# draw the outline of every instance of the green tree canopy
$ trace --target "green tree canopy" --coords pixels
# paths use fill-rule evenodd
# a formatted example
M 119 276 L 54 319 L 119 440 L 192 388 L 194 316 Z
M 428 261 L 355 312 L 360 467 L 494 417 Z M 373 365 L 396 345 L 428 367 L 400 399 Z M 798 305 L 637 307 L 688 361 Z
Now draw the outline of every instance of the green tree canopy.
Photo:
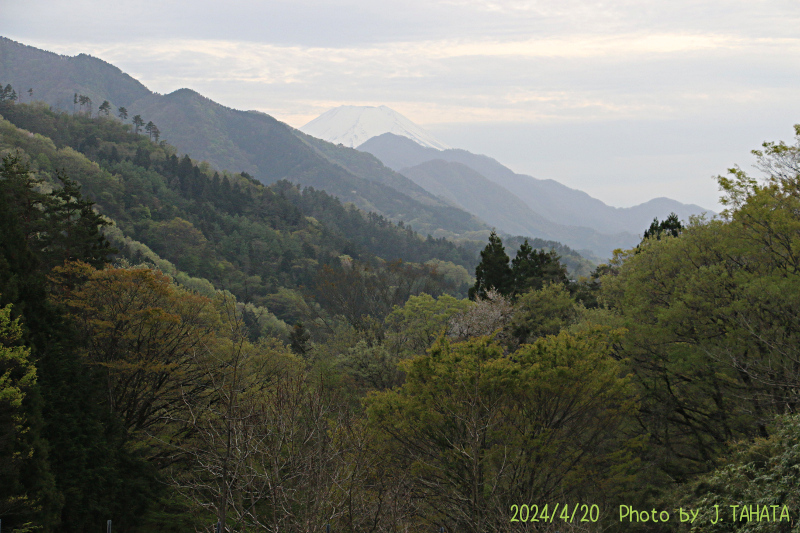
M 386 342 L 392 352 L 406 356 L 424 354 L 442 334 L 449 335 L 452 331 L 452 318 L 457 314 L 475 305 L 467 300 L 460 300 L 445 294 L 436 298 L 424 293 L 409 298 L 402 306 L 396 307 L 386 319 L 388 332 L 386 338 Z
M 420 530 L 442 525 L 449 531 L 508 531 L 510 506 L 521 501 L 534 501 L 540 506 L 565 500 L 603 502 L 612 486 L 621 492 L 636 464 L 630 453 L 635 443 L 627 440 L 620 428 L 636 409 L 629 380 L 622 377 L 620 365 L 611 357 L 608 334 L 596 330 L 572 336 L 565 333 L 537 341 L 504 358 L 502 348 L 487 337 L 451 345 L 444 339 L 427 354 L 403 363 L 407 381 L 399 388 L 368 396 L 368 414 L 373 430 L 384 436 L 387 454 L 395 458 L 397 471 L 388 474 L 411 479 L 411 490 L 418 495 L 416 515 L 423 523 Z
M 616 256 L 611 273 L 602 279 L 602 298 L 616 310 L 629 332 L 622 343 L 623 353 L 629 358 L 642 390 L 642 423 L 651 433 L 651 441 L 660 451 L 656 461 L 674 479 L 685 479 L 714 465 L 732 440 L 768 436 L 774 415 L 795 412 L 799 405 L 794 391 L 800 386 L 800 319 L 796 310 L 800 295 L 800 270 L 797 259 L 800 246 L 800 188 L 797 177 L 800 166 L 800 145 L 769 144 L 757 155 L 767 178 L 760 183 L 739 169 L 732 169 L 728 176 L 718 178 L 728 209 L 720 220 L 694 221 L 681 231 L 680 238 L 650 239 L 646 246 Z
M 541 337 L 558 334 L 561 330 L 576 320 L 578 313 L 576 302 L 564 285 L 551 283 L 541 289 L 529 291 L 518 298 L 511 320 L 511 328 L 513 337 L 520 343 L 530 343 Z
M 566 267 L 560 262 L 560 258 L 554 250 L 547 252 L 543 250 L 535 250 L 531 247 L 526 239 L 521 246 L 512 262 L 513 295 L 520 295 L 532 289 L 540 289 L 549 283 L 566 284 L 568 281 Z
M 744 532 L 751 533 L 789 533 L 798 529 L 791 512 L 800 504 L 800 418 L 797 414 L 778 417 L 774 433 L 768 438 L 739 442 L 718 468 L 686 485 L 679 486 L 675 492 L 675 507 L 691 508 L 699 513 L 695 523 L 703 524 L 702 531 L 712 533 Z M 732 520 L 733 506 L 738 506 L 736 518 Z M 757 510 L 751 519 L 750 509 Z
M 6 528 L 20 527 L 42 512 L 40 496 L 32 489 L 43 480 L 29 478 L 33 475 L 47 477 L 48 472 L 42 470 L 42 458 L 33 456 L 42 454 L 43 448 L 34 441 L 38 438 L 41 413 L 34 408 L 30 397 L 36 384 L 36 368 L 31 358 L 30 349 L 22 344 L 22 329 L 18 319 L 11 320 L 11 304 L 0 309 L 0 480 L 0 512 Z

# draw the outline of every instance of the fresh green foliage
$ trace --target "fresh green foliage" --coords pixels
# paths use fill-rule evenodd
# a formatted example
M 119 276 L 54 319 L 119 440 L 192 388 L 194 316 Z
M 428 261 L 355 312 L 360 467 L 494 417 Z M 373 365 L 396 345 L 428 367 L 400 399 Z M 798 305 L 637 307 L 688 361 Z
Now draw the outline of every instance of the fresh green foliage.
M 40 192 L 27 167 L 17 156 L 6 155 L 0 168 L 0 243 L 0 266 L 3 303 L 13 303 L 13 311 L 24 316 L 24 343 L 30 347 L 38 378 L 26 410 L 30 431 L 27 438 L 33 451 L 23 476 L 27 490 L 28 504 L 18 515 L 34 517 L 34 524 L 49 530 L 81 531 L 111 513 L 124 524 L 143 511 L 158 492 L 159 486 L 152 468 L 130 444 L 124 430 L 107 407 L 99 374 L 86 367 L 80 359 L 77 336 L 73 326 L 47 298 L 46 277 L 51 266 L 79 258 L 102 266 L 110 250 L 100 234 L 100 220 L 70 181 L 64 180 L 64 186 L 49 193 Z
M 576 302 L 564 285 L 552 283 L 538 290 L 532 290 L 520 296 L 517 301 L 511 320 L 511 328 L 513 337 L 521 344 L 533 342 L 538 338 L 557 334 L 571 325 L 577 320 L 578 310 Z
M 683 531 L 702 532 L 785 533 L 798 531 L 798 523 L 792 513 L 800 503 L 800 420 L 797 415 L 777 417 L 775 431 L 767 438 L 760 438 L 750 442 L 740 442 L 729 457 L 724 458 L 719 468 L 698 478 L 676 495 L 676 505 L 697 511 L 696 526 L 684 527 Z
M 597 331 L 573 337 L 567 334 L 542 339 L 504 358 L 502 349 L 486 337 L 453 346 L 444 340 L 432 348 L 429 356 L 419 356 L 403 364 L 407 377 L 404 386 L 368 397 L 370 425 L 385 437 L 386 454 L 392 454 L 399 470 L 389 475 L 400 476 L 410 472 L 411 490 L 420 495 L 411 514 L 418 521 L 417 528 L 443 526 L 448 530 L 477 532 L 508 531 L 511 505 L 520 501 L 536 501 L 540 506 L 565 500 L 601 502 L 632 479 L 636 461 L 629 454 L 636 444 L 626 441 L 619 428 L 635 408 L 629 379 L 621 377 L 621 369 L 610 355 L 606 334 Z
M 277 177 L 302 174 L 313 181 L 338 164 L 339 187 L 376 171 L 373 159 L 299 137 L 315 160 L 292 155 L 268 163 L 281 171 L 269 187 L 253 178 L 254 168 L 234 175 L 194 161 L 158 139 L 162 118 L 142 112 L 127 126 L 111 115 L 111 104 L 92 91 L 73 92 L 74 114 L 54 113 L 41 103 L 21 104 L 8 87 L 0 113 L 0 236 L 0 509 L 4 525 L 18 531 L 90 531 L 110 518 L 121 531 L 192 531 L 220 521 L 224 531 L 319 531 L 328 523 L 334 531 L 532 531 L 542 524 L 510 523 L 512 505 L 587 502 L 608 510 L 622 503 L 647 508 L 702 507 L 703 531 L 790 531 L 796 524 L 752 521 L 711 527 L 711 504 L 796 505 L 800 321 L 800 266 L 800 144 L 768 143 L 756 154 L 767 179 L 759 182 L 737 168 L 719 180 L 728 209 L 721 219 L 654 222 L 637 250 L 622 251 L 587 280 L 569 281 L 559 258 L 563 248 L 540 249 L 539 242 L 505 238 L 519 251 L 511 262 L 498 235 L 491 233 L 478 265 L 471 251 L 443 239 L 423 238 L 385 214 L 365 213 L 317 189 L 299 187 Z M 424 195 L 386 170 L 375 175 L 373 192 L 402 187 L 422 200 Z M 628 531 L 606 511 L 591 530 Z M 267 148 L 265 158 L 278 158 L 287 145 Z M 470 284 L 472 300 L 459 299 Z
M 30 356 L 30 349 L 21 344 L 22 330 L 18 319 L 11 320 L 11 304 L 0 309 L 0 478 L 3 482 L 0 486 L 0 515 L 5 521 L 5 527 L 10 528 L 21 525 L 26 520 L 32 519 L 35 512 L 42 512 L 41 502 L 36 500 L 39 495 L 30 492 L 31 481 L 24 478 L 36 472 L 30 467 L 33 462 L 33 454 L 41 452 L 41 448 L 30 441 L 31 423 L 38 424 L 39 420 L 29 420 L 38 414 L 31 409 L 31 394 L 36 384 L 36 369 Z
M 413 355 L 423 355 L 433 344 L 441 335 L 448 336 L 453 333 L 452 324 L 452 318 L 459 313 L 464 312 L 473 305 L 469 300 L 459 300 L 449 295 L 445 294 L 435 298 L 428 294 L 424 293 L 409 298 L 402 306 L 396 307 L 386 319 L 387 329 L 387 344 L 393 352 L 405 357 Z
M 760 156 L 761 167 L 769 173 L 765 184 L 759 184 L 737 168 L 719 180 L 729 209 L 724 220 L 696 220 L 681 231 L 680 237 L 646 241 L 648 245 L 616 256 L 610 274 L 602 279 L 604 299 L 621 315 L 629 332 L 622 344 L 641 385 L 643 425 L 651 430 L 651 440 L 659 450 L 657 461 L 672 478 L 685 479 L 708 468 L 725 452 L 731 440 L 767 436 L 774 415 L 795 412 L 797 403 L 794 392 L 800 380 L 797 367 L 800 326 L 796 310 L 800 295 L 797 259 L 800 231 L 797 172 L 800 149 L 782 144 L 769 146 Z

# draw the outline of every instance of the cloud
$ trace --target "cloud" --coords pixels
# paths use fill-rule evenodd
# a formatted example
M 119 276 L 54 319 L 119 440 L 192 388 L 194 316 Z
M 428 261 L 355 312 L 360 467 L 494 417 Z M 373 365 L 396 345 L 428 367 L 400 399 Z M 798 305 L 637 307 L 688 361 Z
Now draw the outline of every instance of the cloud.
M 474 122 L 525 122 L 591 120 L 630 118 L 662 118 L 714 112 L 767 99 L 777 103 L 791 101 L 800 78 L 790 59 L 800 53 L 800 38 L 746 38 L 732 35 L 668 33 L 655 34 L 633 33 L 610 36 L 578 35 L 568 37 L 515 40 L 480 39 L 407 41 L 367 46 L 329 47 L 286 45 L 222 40 L 168 39 L 122 43 L 73 43 L 68 46 L 47 43 L 47 48 L 70 53 L 87 52 L 114 63 L 160 93 L 187 86 L 232 107 L 260 109 L 298 126 L 335 105 L 389 105 L 419 123 Z

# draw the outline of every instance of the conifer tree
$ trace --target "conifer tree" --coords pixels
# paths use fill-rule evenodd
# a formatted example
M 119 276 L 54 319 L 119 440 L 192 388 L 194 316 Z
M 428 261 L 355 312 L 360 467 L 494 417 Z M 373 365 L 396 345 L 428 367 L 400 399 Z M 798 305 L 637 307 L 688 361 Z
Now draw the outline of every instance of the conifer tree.
M 303 356 L 308 352 L 309 348 L 310 333 L 306 329 L 301 321 L 295 323 L 289 336 L 290 340 L 290 348 L 295 354 Z
M 513 296 L 522 294 L 532 289 L 541 289 L 546 283 L 557 283 L 566 284 L 568 280 L 565 266 L 560 263 L 560 259 L 555 251 L 534 250 L 526 239 L 521 246 L 512 262 L 513 290 Z
M 83 198 L 78 184 L 57 171 L 57 176 L 63 187 L 50 194 L 53 200 L 49 214 L 50 224 L 58 229 L 49 233 L 44 258 L 55 256 L 50 266 L 55 266 L 65 260 L 80 260 L 100 269 L 106 263 L 110 254 L 116 253 L 99 229 L 111 224 L 93 209 L 94 202 Z
M 506 253 L 501 240 L 493 230 L 489 238 L 489 242 L 481 254 L 481 261 L 476 268 L 476 281 L 474 286 L 469 289 L 469 298 L 473 300 L 477 298 L 483 298 L 490 289 L 494 289 L 503 295 L 510 295 L 513 289 L 513 275 L 509 263 L 510 258 Z
M 80 108 L 82 112 L 85 105 L 86 111 L 88 117 L 92 117 L 92 102 L 91 98 L 85 95 L 78 95 L 78 100 Z
M 132 121 L 134 126 L 134 134 L 138 134 L 140 129 L 144 124 L 144 122 L 141 116 L 137 114 L 133 117 Z
M 644 233 L 643 238 L 646 239 L 654 236 L 657 240 L 660 240 L 662 234 L 678 237 L 683 229 L 683 226 L 675 213 L 671 213 L 664 221 L 659 222 L 658 217 L 655 218 L 648 229 Z
M 10 84 L 7 84 L 0 95 L 0 101 L 8 101 L 15 102 L 17 98 L 17 93 Z
M 118 109 L 118 115 L 121 120 L 126 120 L 128 116 L 128 112 L 126 108 L 122 106 L 121 105 Z

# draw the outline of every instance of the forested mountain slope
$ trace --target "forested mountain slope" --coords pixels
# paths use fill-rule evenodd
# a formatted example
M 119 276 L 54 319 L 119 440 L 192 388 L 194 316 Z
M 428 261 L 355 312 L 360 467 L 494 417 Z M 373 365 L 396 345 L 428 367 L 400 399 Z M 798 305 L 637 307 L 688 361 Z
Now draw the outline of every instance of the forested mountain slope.
M 218 288 L 228 289 L 241 298 L 273 309 L 283 318 L 295 318 L 303 287 L 314 288 L 319 270 L 326 264 L 339 265 L 341 255 L 367 263 L 400 260 L 420 264 L 433 260 L 459 267 L 467 279 L 476 262 L 476 254 L 444 239 L 423 238 L 402 224 L 397 226 L 378 214 L 365 214 L 320 190 L 299 188 L 283 180 L 267 187 L 245 175 L 220 174 L 207 167 L 201 167 L 187 157 L 177 158 L 171 145 L 154 143 L 112 118 L 90 118 L 50 112 L 43 104 L 36 105 L 0 103 L 0 114 L 13 122 L 0 122 L 0 147 L 6 152 L 19 152 L 29 159 L 35 171 L 54 180 L 57 170 L 76 177 L 103 214 L 111 218 L 125 235 L 140 241 L 190 275 L 207 279 Z
M 18 87 L 33 87 L 33 99 L 63 110 L 97 114 L 102 101 L 108 101 L 113 115 L 123 106 L 130 117 L 141 116 L 144 122 L 154 122 L 162 138 L 169 141 L 179 152 L 210 163 L 215 168 L 246 172 L 263 183 L 270 184 L 282 179 L 324 190 L 365 210 L 377 212 L 396 222 L 402 220 L 424 234 L 458 237 L 474 231 L 481 231 L 481 241 L 489 229 L 484 223 L 466 212 L 443 204 L 408 180 L 374 161 L 342 166 L 341 161 L 366 158 L 360 155 L 337 155 L 336 151 L 349 152 L 353 150 L 333 145 L 321 147 L 320 142 L 303 140 L 303 134 L 264 113 L 239 111 L 218 104 L 189 89 L 181 89 L 166 95 L 153 93 L 129 76 L 102 60 L 88 56 L 66 57 L 40 50 L 0 37 L 0 81 Z M 79 107 L 72 101 L 78 95 L 88 97 L 90 102 Z M 357 165 L 361 170 L 350 170 Z

